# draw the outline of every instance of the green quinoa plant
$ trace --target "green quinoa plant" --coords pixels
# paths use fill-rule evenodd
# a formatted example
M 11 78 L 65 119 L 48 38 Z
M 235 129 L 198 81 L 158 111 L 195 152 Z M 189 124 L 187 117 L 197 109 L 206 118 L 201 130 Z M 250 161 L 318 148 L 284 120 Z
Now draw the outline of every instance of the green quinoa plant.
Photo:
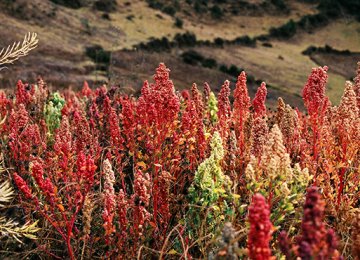
M 217 114 L 218 110 L 218 105 L 217 107 L 218 102 L 214 93 L 212 92 L 210 92 L 208 104 L 208 112 L 209 110 L 210 120 L 212 124 L 215 124 L 217 122 L 218 118 Z
M 44 111 L 45 121 L 49 131 L 48 133 L 51 135 L 54 133 L 55 129 L 59 128 L 61 120 L 61 115 L 62 117 L 61 111 L 65 104 L 65 100 L 62 98 L 58 92 L 54 92 L 51 97 L 44 107 Z
M 220 134 L 216 131 L 213 135 L 210 143 L 211 149 L 210 157 L 200 164 L 195 174 L 193 183 L 189 189 L 189 209 L 185 220 L 189 230 L 189 235 L 190 239 L 209 236 L 210 239 L 213 236 L 216 229 L 222 226 L 220 222 L 222 222 L 228 218 L 233 214 L 231 207 L 231 202 L 233 197 L 231 194 L 231 179 L 223 173 L 220 163 L 224 157 L 224 151 Z

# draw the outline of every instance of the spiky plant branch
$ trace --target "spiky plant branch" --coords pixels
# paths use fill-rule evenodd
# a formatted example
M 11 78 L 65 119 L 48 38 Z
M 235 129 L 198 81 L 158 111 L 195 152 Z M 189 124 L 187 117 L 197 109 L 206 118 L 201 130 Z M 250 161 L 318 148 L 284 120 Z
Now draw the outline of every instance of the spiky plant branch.
M 26 223 L 20 227 L 19 223 L 13 220 L 0 216 L 0 239 L 7 237 L 11 237 L 21 243 L 20 238 L 24 237 L 32 239 L 36 239 L 35 233 L 41 229 L 37 227 L 37 221 L 33 223 Z M 6 203 L 12 199 L 14 192 L 11 186 L 9 181 L 0 184 L 0 203 Z M 4 205 L 0 204 L 0 208 L 4 207 Z
M 11 44 L 6 47 L 1 49 L 0 54 L 0 65 L 11 64 L 15 61 L 24 56 L 28 55 L 29 52 L 37 47 L 38 41 L 37 35 L 36 33 L 32 33 L 28 32 L 24 37 L 24 40 L 21 42 L 15 42 Z M 1 71 L 2 67 L 0 67 Z

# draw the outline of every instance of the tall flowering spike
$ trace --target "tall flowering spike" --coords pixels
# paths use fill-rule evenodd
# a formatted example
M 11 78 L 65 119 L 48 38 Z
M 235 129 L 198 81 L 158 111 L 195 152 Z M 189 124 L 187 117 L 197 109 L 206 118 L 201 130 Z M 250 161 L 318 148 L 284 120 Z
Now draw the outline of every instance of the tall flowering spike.
M 35 90 L 34 86 L 31 86 L 27 84 L 23 84 L 21 80 L 20 79 L 17 83 L 16 98 L 16 103 L 18 104 L 22 104 L 26 105 L 32 102 L 33 96 L 35 92 Z
M 357 70 L 357 74 L 355 78 L 354 79 L 355 84 L 354 86 L 354 90 L 356 94 L 357 100 L 357 104 L 360 112 L 360 62 L 357 63 L 358 67 Z
M 62 110 L 65 104 L 65 100 L 62 98 L 58 92 L 55 92 L 51 97 L 44 107 L 44 111 L 45 121 L 50 134 L 52 135 L 54 133 L 55 129 L 59 128 L 61 120 L 62 112 Z
M 149 97 L 151 93 L 150 85 L 148 81 L 146 80 L 145 80 L 141 89 L 141 97 L 143 97 L 145 99 L 149 98 Z
M 109 243 L 109 237 L 115 230 L 113 223 L 113 217 L 114 219 L 116 205 L 114 185 L 115 183 L 115 178 L 113 170 L 109 160 L 107 158 L 103 163 L 103 172 L 105 180 L 104 181 L 104 189 L 103 193 L 104 199 L 104 209 L 102 215 L 103 220 L 104 222 L 103 226 L 105 230 L 106 242 Z
M 76 150 L 79 154 L 81 151 L 85 151 L 87 146 L 90 145 L 92 139 L 90 133 L 89 124 L 85 116 L 83 111 L 77 109 L 74 113 L 73 118 L 72 129 L 73 136 L 75 136 L 76 137 L 74 141 L 76 148 Z
M 117 149 L 121 149 L 123 146 L 123 137 L 122 139 L 119 123 L 119 119 L 114 108 L 111 105 L 111 101 L 108 96 L 106 96 L 104 102 L 104 114 L 106 115 L 109 128 L 110 143 L 113 148 Z
M 123 132 L 125 136 L 126 140 L 125 144 L 129 150 L 133 153 L 135 148 L 135 131 L 136 125 L 135 112 L 136 114 L 135 107 L 136 104 L 132 98 L 126 97 L 121 100 L 122 109 L 121 113 L 122 125 Z
M 328 77 L 327 73 L 328 67 L 324 66 L 325 67 L 313 68 L 311 73 L 305 86 L 302 94 L 305 106 L 307 109 L 310 116 L 314 116 L 320 113 L 320 109 L 322 109 L 326 100 L 325 91 Z
M 284 144 L 286 145 L 289 152 L 294 152 L 297 146 L 296 142 L 299 142 L 300 136 L 299 138 L 298 120 L 297 113 L 288 105 L 286 105 L 283 118 L 282 119 L 279 125 L 281 129 L 284 139 Z
M 219 120 L 222 120 L 223 117 L 226 121 L 229 117 L 231 113 L 230 100 L 229 102 L 230 90 L 230 83 L 227 79 L 222 86 L 218 96 L 218 110 L 219 108 L 218 114 Z
M 211 89 L 208 83 L 206 81 L 204 84 L 204 101 L 205 105 L 208 103 L 211 91 Z
M 358 151 L 360 143 L 360 136 L 359 131 L 360 127 L 359 110 L 357 106 L 356 94 L 355 93 L 352 84 L 348 81 L 346 83 L 346 87 L 339 106 L 337 110 L 337 127 L 339 135 L 339 142 L 341 149 L 343 160 L 346 166 L 346 161 L 352 162 L 356 158 L 352 156 L 351 157 L 352 151 Z M 344 186 L 345 186 L 344 177 L 346 171 L 346 167 L 342 167 L 339 174 L 340 178 L 339 180 L 340 184 L 338 190 L 338 207 L 340 204 L 342 199 Z
M 237 80 L 236 87 L 234 91 L 234 112 L 233 117 L 240 120 L 245 121 L 248 113 L 249 113 L 249 109 L 251 105 L 250 98 L 248 93 L 247 84 L 246 85 L 247 80 L 245 71 L 242 71 Z
M 172 182 L 172 177 L 170 173 L 166 171 L 161 171 L 158 176 L 158 180 L 159 181 L 154 184 L 154 189 L 156 189 L 159 193 L 159 195 L 157 199 L 158 205 L 158 210 L 159 214 L 155 217 L 159 218 L 157 219 L 157 223 L 161 223 L 165 228 L 166 229 L 169 222 L 171 216 L 170 209 L 170 201 L 169 197 L 170 189 Z
M 200 164 L 195 174 L 194 181 L 195 185 L 198 185 L 203 190 L 209 189 L 209 192 L 213 188 L 218 188 L 222 186 L 225 178 L 221 168 L 220 163 L 223 158 L 225 153 L 223 148 L 221 136 L 218 132 L 214 132 L 210 145 L 211 147 L 211 153 L 210 157 Z M 216 191 L 212 191 L 209 193 L 216 193 Z M 208 197 L 214 198 L 212 195 Z
M 265 82 L 262 82 L 260 87 L 258 89 L 252 103 L 254 110 L 254 118 L 266 116 L 266 108 L 265 104 L 267 92 L 267 90 Z
M 282 98 L 280 96 L 278 99 L 277 110 L 276 119 L 276 123 L 280 126 L 283 120 L 283 119 L 285 112 L 286 105 Z
M 347 81 L 343 96 L 342 96 L 340 104 L 337 111 L 338 111 L 338 115 L 340 120 L 343 127 L 347 128 L 351 128 L 355 121 L 359 116 L 359 109 L 357 106 L 357 99 L 356 94 L 350 81 Z
M 301 235 L 298 240 L 298 255 L 303 259 L 313 259 L 314 257 L 317 259 L 331 259 L 339 257 L 338 253 L 336 249 L 337 246 L 336 237 L 332 230 L 327 230 L 324 221 L 323 223 L 325 207 L 325 203 L 321 196 L 318 192 L 317 187 L 313 186 L 308 188 L 304 208 L 304 213 L 301 226 Z
M 263 151 L 263 148 L 266 142 L 268 133 L 268 126 L 265 119 L 261 117 L 257 117 L 254 121 L 252 126 L 251 133 L 251 154 L 255 156 L 256 158 L 260 159 Z
M 262 168 L 266 171 L 268 175 L 272 176 L 274 179 L 278 174 L 284 177 L 288 180 L 292 180 L 292 176 L 291 161 L 289 155 L 286 151 L 283 141 L 282 134 L 277 124 L 275 124 L 268 135 L 266 144 L 265 144 L 262 156 L 261 161 Z
M 13 110 L 11 112 L 9 124 L 10 124 L 10 128 L 13 132 L 18 131 L 19 131 L 24 128 L 27 124 L 29 120 L 29 116 L 24 104 L 20 104 L 18 107 L 17 111 Z
M 250 259 L 261 260 L 271 259 L 271 250 L 269 244 L 272 238 L 272 232 L 273 226 L 270 220 L 270 213 L 269 206 L 261 194 L 258 193 L 253 196 L 251 204 L 249 210 L 248 220 L 250 223 L 250 229 L 248 237 L 248 243 L 247 247 L 249 251 L 249 255 Z
M 86 193 L 87 193 L 94 182 L 94 177 L 96 168 L 97 168 L 91 156 L 87 156 L 82 152 L 78 155 L 77 160 L 77 169 L 78 181 L 83 181 L 86 186 L 85 194 Z
M 60 126 L 55 135 L 55 141 L 54 146 L 53 146 L 55 151 L 58 155 L 62 155 L 62 154 L 70 157 L 72 146 L 72 133 L 71 135 L 69 120 L 67 116 L 63 116 L 61 121 Z
M 164 63 L 160 63 L 157 69 L 156 70 L 156 74 L 154 76 L 154 80 L 158 83 L 167 83 L 167 82 L 169 79 L 170 69 L 168 69 Z
M 201 121 L 203 116 L 204 110 L 204 106 L 201 93 L 200 92 L 198 89 L 196 84 L 194 83 L 192 86 L 192 98 L 195 104 L 197 114 L 200 120 L 201 118 Z
M 224 156 L 224 149 L 223 149 L 221 137 L 218 132 L 215 132 L 213 135 L 212 139 L 210 144 L 212 153 L 211 154 L 215 157 L 213 158 L 217 161 L 223 160 L 222 159 Z
M 127 214 L 128 209 L 130 204 L 126 196 L 125 192 L 121 189 L 118 194 L 117 199 L 117 207 L 118 211 L 117 212 L 119 224 L 120 224 L 121 236 L 125 236 L 123 238 L 127 235 L 126 232 L 128 223 Z
M 218 120 L 218 115 L 217 117 L 218 111 L 218 102 L 214 93 L 212 91 L 209 96 L 208 107 L 208 114 L 209 112 L 208 118 L 210 119 L 211 123 L 215 124 Z
M 155 83 L 153 87 L 153 91 L 159 91 L 155 94 L 154 98 L 158 99 L 154 101 L 159 105 L 162 112 L 162 116 L 171 120 L 176 117 L 178 112 L 180 108 L 180 104 L 179 97 L 175 93 L 175 89 L 172 81 L 170 80 L 169 75 L 170 70 L 166 67 L 164 63 L 160 63 L 159 67 L 156 69 L 156 73 L 154 77 Z
M 181 127 L 183 132 L 187 134 L 193 134 L 191 130 L 193 130 L 192 127 L 197 118 L 196 109 L 195 104 L 193 100 L 191 100 L 186 103 L 186 107 L 184 113 L 183 111 Z
M 88 84 L 87 81 L 84 81 L 82 91 L 81 89 L 81 93 L 82 97 L 88 97 L 88 98 L 92 96 L 93 93 Z
M 149 174 L 145 173 L 145 174 L 140 171 L 136 171 L 134 178 L 134 193 L 131 198 L 132 200 L 133 214 L 134 224 L 135 236 L 141 236 L 143 231 L 146 227 L 145 228 L 145 224 L 150 220 L 151 216 L 147 209 L 149 207 L 151 190 L 151 186 Z
M 12 154 L 12 159 L 19 160 L 18 165 L 24 165 L 23 161 L 29 160 L 31 154 L 39 154 L 46 149 L 46 145 L 41 136 L 39 126 L 41 124 L 30 124 L 29 116 L 24 104 L 20 104 L 17 111 L 12 110 L 10 117 L 9 123 L 10 129 L 9 139 L 9 143 L 10 150 Z M 22 168 L 21 171 L 25 171 Z
M 232 260 L 239 259 L 238 256 L 237 252 L 239 252 L 239 245 L 237 241 L 236 242 L 236 237 L 238 232 L 233 227 L 231 222 L 226 222 L 223 227 L 221 236 L 219 240 L 218 247 L 216 254 L 217 255 L 211 255 L 210 254 L 208 259 L 227 259 Z
M 41 188 L 39 189 L 43 189 L 44 183 L 44 172 L 42 163 L 38 160 L 32 162 L 30 166 L 31 171 L 32 175 L 36 182 L 36 184 Z
M 181 124 L 181 129 L 183 137 L 186 141 L 184 144 L 184 151 L 189 162 L 189 167 L 190 171 L 194 171 L 198 160 L 199 160 L 198 155 L 202 158 L 204 157 L 206 146 L 206 142 L 204 134 L 204 126 L 202 121 L 202 117 L 203 116 L 199 117 L 196 111 L 196 105 L 194 100 L 190 100 L 186 102 L 186 107 L 184 112 L 183 112 Z
M 151 90 L 148 81 L 144 81 L 143 86 L 141 90 L 141 95 L 138 99 L 136 107 L 136 114 L 139 115 L 138 118 L 138 124 L 145 126 L 149 124 L 155 120 L 155 116 L 156 114 L 154 110 L 154 106 L 151 107 L 150 100 L 151 102 Z
M 243 144 L 244 140 L 244 125 L 250 112 L 249 109 L 251 105 L 250 96 L 249 98 L 246 82 L 246 75 L 244 71 L 242 71 L 238 78 L 234 92 L 234 104 L 232 116 L 233 118 L 235 128 L 235 132 L 238 139 L 239 147 L 242 149 Z
M 218 96 L 218 111 L 217 113 L 219 121 L 218 125 L 219 125 L 220 129 L 220 133 L 224 141 L 226 142 L 227 138 L 231 114 L 231 107 L 229 98 L 230 94 L 230 81 L 226 80 L 223 85 Z
M 291 247 L 290 245 L 288 236 L 286 232 L 285 231 L 281 231 L 278 238 L 279 247 L 281 251 L 286 257 L 286 259 L 290 259 L 291 251 Z
M 150 85 L 145 81 L 141 92 L 142 94 L 138 102 L 137 110 L 140 117 L 140 122 L 145 120 L 148 125 L 150 125 L 153 123 L 163 126 L 163 130 L 170 131 L 171 125 L 177 117 L 180 109 L 180 100 L 178 95 L 176 95 L 175 90 L 173 83 L 169 78 L 169 70 L 162 62 L 156 70 L 156 74 L 154 76 L 155 83 Z
M 228 164 L 226 169 L 230 176 L 231 180 L 235 181 L 237 177 L 236 172 L 237 151 L 238 149 L 237 145 L 237 141 L 235 133 L 235 131 L 231 131 L 230 133 L 228 149 L 226 156 L 227 156 L 226 161 Z
M 29 187 L 22 177 L 21 177 L 15 172 L 13 175 L 13 179 L 15 183 L 18 188 L 28 200 L 32 199 L 32 193 Z
M 30 170 L 32 175 L 41 191 L 45 194 L 48 200 L 52 206 L 55 201 L 55 187 L 49 178 L 45 178 L 44 175 L 44 167 L 43 162 L 39 159 L 30 163 Z
M 224 151 L 220 134 L 216 131 L 213 135 L 210 143 L 211 149 L 211 155 L 199 165 L 194 177 L 194 181 L 188 190 L 190 207 L 186 217 L 189 221 L 189 232 L 193 238 L 214 232 L 218 223 L 218 219 L 225 217 L 229 209 L 228 205 L 229 201 L 231 185 L 231 181 L 229 177 L 224 174 L 221 167 L 221 162 L 224 157 Z M 205 223 L 206 230 L 199 228 Z
M 11 100 L 7 98 L 5 93 L 4 91 L 0 91 L 0 121 L 2 121 L 8 113 L 8 111 L 11 111 L 12 104 Z M 7 129 L 7 125 L 2 123 L 0 123 L 1 128 L 3 129 L 0 129 L 5 131 Z
M 208 198 L 203 200 L 204 205 L 207 205 L 207 203 L 211 203 L 213 201 L 206 201 L 210 199 L 212 200 L 217 198 L 214 188 L 219 188 L 223 186 L 225 177 L 223 173 L 221 168 L 220 163 L 224 156 L 224 150 L 222 144 L 222 140 L 220 135 L 218 132 L 214 132 L 210 145 L 211 147 L 211 153 L 210 157 L 200 164 L 195 174 L 194 180 L 194 184 L 200 188 L 200 190 L 203 190 L 205 194 L 208 194 Z M 193 186 L 189 188 L 191 192 L 198 192 Z M 200 196 L 205 196 L 201 194 Z
M 304 245 L 305 243 L 312 246 L 316 246 L 322 239 L 325 232 L 325 227 L 322 221 L 324 217 L 325 203 L 322 199 L 320 194 L 318 193 L 317 188 L 313 186 L 307 190 L 306 201 L 304 207 L 304 214 L 302 222 L 302 233 L 301 238 L 299 241 L 300 250 Z M 308 252 L 304 251 L 304 258 Z M 309 257 L 311 257 L 311 251 L 310 253 Z
M 190 98 L 190 94 L 188 90 L 182 90 L 181 92 L 181 96 L 184 101 L 188 101 Z

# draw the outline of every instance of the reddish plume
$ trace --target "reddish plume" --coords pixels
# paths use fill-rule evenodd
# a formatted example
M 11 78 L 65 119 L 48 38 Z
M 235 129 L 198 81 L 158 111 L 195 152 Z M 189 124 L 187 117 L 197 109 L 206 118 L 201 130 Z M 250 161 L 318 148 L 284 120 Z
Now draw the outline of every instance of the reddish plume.
M 260 87 L 258 89 L 252 103 L 254 111 L 254 118 L 266 116 L 266 108 L 265 104 L 267 92 L 267 90 L 265 82 L 262 82 Z
M 328 77 L 327 73 L 328 67 L 324 65 L 324 67 L 313 68 L 311 73 L 305 86 L 303 90 L 303 98 L 305 106 L 307 109 L 310 116 L 316 115 L 320 112 L 319 110 L 323 108 L 324 104 L 326 101 L 325 90 Z
M 248 220 L 250 223 L 250 229 L 248 237 L 248 245 L 249 255 L 250 259 L 261 260 L 271 259 L 271 250 L 269 244 L 272 238 L 272 232 L 273 226 L 270 220 L 270 213 L 269 206 L 264 197 L 258 193 L 253 196 L 251 204 L 249 210 Z

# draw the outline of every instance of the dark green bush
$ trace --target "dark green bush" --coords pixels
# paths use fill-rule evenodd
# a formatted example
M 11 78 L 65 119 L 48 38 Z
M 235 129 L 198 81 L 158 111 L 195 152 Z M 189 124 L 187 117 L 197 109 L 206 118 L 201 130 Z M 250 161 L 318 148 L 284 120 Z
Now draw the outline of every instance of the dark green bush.
M 145 50 L 158 52 L 163 51 L 167 51 L 171 49 L 171 44 L 167 38 L 165 37 L 160 38 L 162 39 L 151 38 L 149 42 L 145 43 L 147 44 L 142 43 L 135 47 Z
M 212 18 L 219 20 L 220 19 L 223 17 L 223 10 L 217 5 L 215 5 L 211 7 L 211 10 L 210 8 Z
M 217 61 L 214 59 L 211 58 L 207 58 L 202 61 L 202 66 L 208 68 L 216 68 L 217 66 Z
M 162 9 L 162 13 L 163 12 L 171 16 L 174 16 L 176 12 L 176 10 L 173 6 L 169 5 L 171 6 L 166 6 Z
M 265 47 L 272 48 L 273 47 L 271 43 L 265 42 L 261 45 Z
M 279 9 L 282 10 L 286 10 L 288 9 L 284 1 L 282 0 L 271 0 L 271 3 Z
M 195 46 L 197 42 L 195 34 L 189 32 L 185 32 L 187 33 L 181 34 L 179 33 L 175 35 L 174 40 L 175 43 L 180 47 L 190 47 Z
M 252 38 L 247 35 L 239 37 L 238 37 L 233 40 L 233 43 L 240 45 L 249 46 L 255 46 L 256 44 L 256 39 Z
M 360 21 L 360 1 L 358 0 L 321 0 L 318 6 L 318 9 L 323 13 L 330 17 L 337 17 L 344 12 L 353 15 Z
M 201 64 L 204 60 L 204 57 L 199 53 L 193 50 L 189 50 L 189 51 L 184 52 L 181 56 L 184 62 L 191 65 L 197 65 Z
M 194 2 L 194 9 L 196 13 L 201 14 L 206 13 L 207 11 L 207 4 L 206 0 L 205 2 L 197 0 L 197 1 Z
M 218 37 L 214 39 L 214 44 L 221 47 L 224 45 L 224 40 L 222 38 Z
M 306 15 L 302 17 L 298 23 L 298 26 L 303 29 L 306 30 L 311 30 L 324 25 L 328 24 L 329 20 L 327 16 L 325 14 L 321 13 L 317 14 L 311 15 Z
M 71 8 L 77 9 L 82 7 L 85 6 L 84 1 L 80 0 L 49 0 L 52 2 L 59 5 L 65 6 Z
M 117 5 L 117 4 L 116 0 L 99 0 L 95 2 L 93 8 L 99 11 L 107 12 L 111 12 L 116 11 Z
M 297 26 L 295 22 L 291 19 L 290 21 L 283 25 L 277 28 L 271 28 L 270 31 L 270 35 L 274 37 L 281 38 L 290 38 L 295 35 L 297 30 Z
M 234 77 L 238 77 L 238 76 L 244 69 L 237 67 L 237 66 L 232 64 L 230 67 L 225 66 L 227 65 L 222 64 L 219 68 L 219 70 L 225 73 Z
M 102 63 L 109 64 L 110 60 L 111 53 L 108 51 L 104 50 L 102 46 L 98 45 L 94 45 L 92 46 L 86 47 L 85 54 L 89 57 L 95 62 L 98 63 Z
M 347 50 L 349 49 L 343 50 L 339 50 L 335 49 L 328 45 L 323 46 L 325 47 L 320 47 L 310 46 L 305 50 L 301 53 L 304 55 L 310 55 L 314 53 L 322 53 L 329 54 L 346 55 L 351 55 L 351 51 Z
M 183 27 L 183 20 L 177 17 L 176 17 L 175 21 L 175 25 L 176 27 L 181 28 Z
M 147 2 L 150 8 L 161 10 L 163 7 L 164 6 L 162 2 L 160 2 L 157 0 L 147 0 Z

